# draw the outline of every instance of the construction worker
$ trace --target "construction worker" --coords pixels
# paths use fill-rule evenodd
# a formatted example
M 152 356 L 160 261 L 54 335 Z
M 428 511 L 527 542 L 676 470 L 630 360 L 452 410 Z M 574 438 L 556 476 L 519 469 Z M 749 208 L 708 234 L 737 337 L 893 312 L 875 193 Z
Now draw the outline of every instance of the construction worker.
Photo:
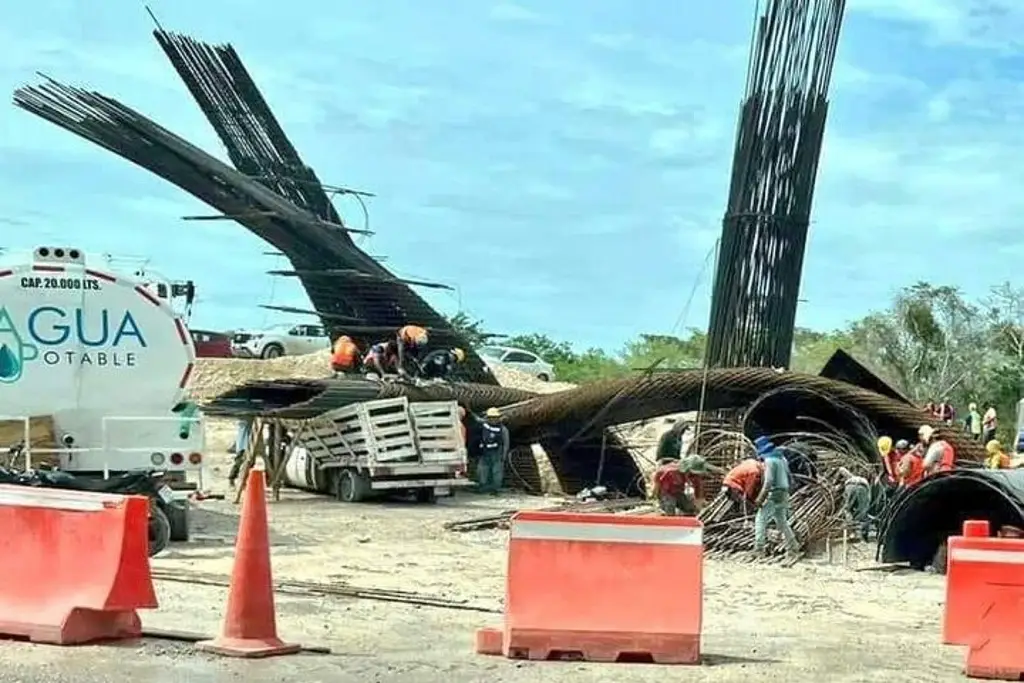
M 688 516 L 698 515 L 704 504 L 704 489 L 702 476 L 710 470 L 705 459 L 697 455 L 691 455 L 679 460 L 665 458 L 659 461 L 659 465 L 652 478 L 651 497 L 657 501 L 662 514 L 672 516 L 681 513 Z
M 850 525 L 859 530 L 861 541 L 868 542 L 870 529 L 871 487 L 870 483 L 865 477 L 854 475 L 844 467 L 840 467 L 837 471 L 844 481 L 844 505 L 847 521 Z
M 481 425 L 479 448 L 479 459 L 477 469 L 479 488 L 480 492 L 495 494 L 501 490 L 503 482 L 505 461 L 510 447 L 510 438 L 508 429 L 501 421 L 502 415 L 500 409 L 492 407 L 485 412 L 485 419 Z
M 934 440 L 930 438 L 923 462 L 925 476 L 929 476 L 941 472 L 948 472 L 953 470 L 955 465 L 955 451 L 950 443 L 942 439 Z
M 386 374 L 391 374 L 396 370 L 397 356 L 397 346 L 395 342 L 390 341 L 388 342 L 380 342 L 372 345 L 368 350 L 362 361 L 363 369 L 369 372 L 378 374 L 382 379 Z
M 728 471 L 723 480 L 723 484 L 720 492 L 729 496 L 734 502 L 741 503 L 745 506 L 754 502 L 759 491 L 764 470 L 764 463 L 755 457 L 751 457 L 743 460 Z
M 921 444 L 917 444 L 904 455 L 899 464 L 898 471 L 898 483 L 901 488 L 906 488 L 914 486 L 920 482 L 924 476 L 923 451 Z
M 459 348 L 437 349 L 427 354 L 420 365 L 422 376 L 426 379 L 446 380 L 450 377 L 457 365 L 465 361 L 465 352 Z
M 889 483 L 894 486 L 899 483 L 899 466 L 903 458 L 910 451 L 910 443 L 905 439 L 899 439 L 895 444 L 886 461 L 887 467 L 887 474 L 889 477 Z
M 891 467 L 891 459 L 893 443 L 891 437 L 882 435 L 877 442 L 877 449 L 883 470 L 889 479 L 895 480 L 895 473 Z
M 429 341 L 428 333 L 424 328 L 414 325 L 405 325 L 398 330 L 395 341 L 397 369 L 399 374 L 403 375 L 407 374 L 406 366 L 407 360 L 412 360 L 414 365 L 418 365 L 419 359 Z
M 661 435 L 658 442 L 656 452 L 656 459 L 661 460 L 670 459 L 675 460 L 680 458 L 682 454 L 683 436 L 690 426 L 685 421 L 677 419 L 672 426 Z
M 993 439 L 986 443 L 986 451 L 988 456 L 986 460 L 986 467 L 990 469 L 1011 469 L 1011 459 L 1009 455 L 1005 453 L 1001 444 L 998 440 Z
M 788 463 L 780 450 L 767 437 L 760 437 L 754 441 L 758 455 L 763 459 L 765 467 L 760 490 L 755 500 L 756 505 L 754 550 L 756 555 L 764 555 L 766 551 L 767 530 L 769 523 L 774 522 L 785 542 L 788 555 L 795 560 L 801 548 L 789 521 L 790 505 L 791 474 Z
M 331 363 L 332 370 L 336 373 L 343 374 L 353 372 L 357 370 L 360 360 L 358 347 L 349 336 L 343 335 L 336 340 L 332 348 Z
M 252 421 L 248 419 L 242 419 L 237 421 L 236 430 L 236 437 L 234 445 L 234 459 L 228 475 L 228 483 L 230 488 L 235 488 L 236 482 L 242 468 L 251 445 L 252 437 Z

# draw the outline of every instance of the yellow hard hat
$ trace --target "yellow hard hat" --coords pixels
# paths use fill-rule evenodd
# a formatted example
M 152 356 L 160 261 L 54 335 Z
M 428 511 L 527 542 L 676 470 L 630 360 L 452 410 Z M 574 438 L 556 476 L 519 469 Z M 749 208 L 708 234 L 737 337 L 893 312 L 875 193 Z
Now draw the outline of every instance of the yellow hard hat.
M 881 436 L 877 442 L 877 447 L 879 451 L 883 456 L 889 454 L 892 448 L 893 444 L 891 437 L 887 436 Z
M 452 351 L 455 357 L 457 362 L 462 363 L 465 359 L 465 352 L 460 348 L 453 348 Z
M 987 452 L 990 454 L 994 454 L 1002 451 L 1002 447 L 1001 443 L 997 440 L 993 439 L 988 442 L 985 447 Z
M 501 416 L 501 411 L 496 407 L 492 407 L 487 409 L 486 413 L 486 417 L 496 418 Z

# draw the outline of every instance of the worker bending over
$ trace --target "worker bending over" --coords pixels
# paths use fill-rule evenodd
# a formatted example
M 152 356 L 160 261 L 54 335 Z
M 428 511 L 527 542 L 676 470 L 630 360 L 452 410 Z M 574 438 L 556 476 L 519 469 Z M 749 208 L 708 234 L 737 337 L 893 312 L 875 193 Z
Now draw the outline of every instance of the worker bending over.
M 761 488 L 755 501 L 758 508 L 755 518 L 754 530 L 755 534 L 754 545 L 755 554 L 763 556 L 766 551 L 768 523 L 774 523 L 784 539 L 788 555 L 795 560 L 801 548 L 789 521 L 790 507 L 790 495 L 792 475 L 787 461 L 780 450 L 766 437 L 759 437 L 755 442 L 758 454 L 763 459 L 765 468 Z
M 760 490 L 761 482 L 765 466 L 763 462 L 755 457 L 750 457 L 743 460 L 728 471 L 723 480 L 723 484 L 720 492 L 725 494 L 733 501 L 742 505 L 745 513 L 748 505 L 753 504 Z
M 380 342 L 372 345 L 368 350 L 362 361 L 364 370 L 368 372 L 377 374 L 383 379 L 386 375 L 395 373 L 397 369 L 397 346 L 395 342 L 391 341 L 387 342 Z
M 657 501 L 662 514 L 669 516 L 680 514 L 691 516 L 698 515 L 704 504 L 704 490 L 702 476 L 707 473 L 709 468 L 705 459 L 697 455 L 691 455 L 678 460 L 665 458 L 659 461 L 659 465 L 652 478 L 651 497 Z
M 411 360 L 414 368 L 418 368 L 419 360 L 429 341 L 429 337 L 426 329 L 415 325 L 405 325 L 398 330 L 395 340 L 396 360 L 398 373 L 402 375 L 407 374 L 407 362 Z
M 360 357 L 359 348 L 350 337 L 343 335 L 336 340 L 332 348 L 331 363 L 332 370 L 336 373 L 341 374 L 351 373 L 356 371 L 360 362 Z
M 481 424 L 481 429 L 479 443 L 479 458 L 477 466 L 477 475 L 480 492 L 495 494 L 501 490 L 503 483 L 505 462 L 510 448 L 510 437 L 508 429 L 501 421 L 502 415 L 500 410 L 494 406 L 486 410 L 485 419 Z
M 988 469 L 1011 469 L 1011 458 L 1005 452 L 1000 442 L 993 439 L 986 444 L 986 450 L 987 454 L 986 465 Z
M 420 364 L 422 375 L 425 379 L 446 380 L 451 376 L 457 365 L 465 361 L 465 352 L 459 348 L 438 349 L 428 353 Z
M 844 481 L 844 509 L 847 521 L 850 525 L 859 531 L 861 540 L 867 543 L 869 535 L 871 522 L 870 516 L 871 498 L 871 484 L 865 477 L 854 475 L 847 468 L 841 467 L 837 470 Z
M 882 466 L 885 482 L 890 485 L 895 485 L 898 481 L 898 469 L 899 461 L 905 453 L 909 446 L 906 440 L 897 441 L 895 448 L 891 437 L 887 436 L 881 436 L 878 440 L 877 445 L 879 456 Z

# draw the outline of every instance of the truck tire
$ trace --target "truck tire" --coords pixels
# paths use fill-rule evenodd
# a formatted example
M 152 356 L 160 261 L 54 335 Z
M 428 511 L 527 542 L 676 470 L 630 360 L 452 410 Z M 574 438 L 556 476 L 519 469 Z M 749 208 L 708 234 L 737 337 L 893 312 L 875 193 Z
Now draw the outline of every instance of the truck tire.
M 184 501 L 179 504 L 173 504 L 168 507 L 168 511 L 165 513 L 170 525 L 170 540 L 174 542 L 188 542 L 190 538 L 189 520 L 190 516 L 188 503 Z
M 436 488 L 432 487 L 428 487 L 426 488 L 420 488 L 415 490 L 415 498 L 418 503 L 431 504 L 437 502 Z
M 275 343 L 267 345 L 261 353 L 261 359 L 271 359 L 281 357 L 284 355 L 284 350 L 282 346 Z
M 335 478 L 335 496 L 339 501 L 349 503 L 355 503 L 360 502 L 366 499 L 370 492 L 370 484 L 367 476 L 352 469 L 342 469 L 337 474 Z
M 171 527 L 169 520 L 163 511 L 155 505 L 151 505 L 150 510 L 148 528 L 148 555 L 152 557 L 166 549 L 170 543 Z

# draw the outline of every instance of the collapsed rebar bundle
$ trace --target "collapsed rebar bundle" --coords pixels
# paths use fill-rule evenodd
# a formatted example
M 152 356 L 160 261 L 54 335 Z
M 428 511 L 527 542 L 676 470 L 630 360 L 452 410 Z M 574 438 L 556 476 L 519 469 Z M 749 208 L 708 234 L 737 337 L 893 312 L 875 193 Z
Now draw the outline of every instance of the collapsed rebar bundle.
M 827 96 L 845 8 L 845 0 L 769 0 L 756 27 L 748 69 L 745 98 L 740 114 L 727 207 L 724 219 L 709 323 L 708 362 L 713 367 L 789 367 L 799 287 L 818 163 L 828 108 Z
M 602 447 L 601 434 L 606 427 L 699 409 L 715 410 L 749 406 L 743 426 L 751 434 L 797 435 L 811 449 L 858 452 L 867 460 L 878 458 L 873 446 L 879 433 L 895 438 L 914 438 L 925 417 L 920 410 L 895 399 L 842 382 L 816 376 L 777 372 L 762 367 L 668 372 L 596 382 L 562 392 L 539 396 L 509 388 L 456 383 L 419 386 L 354 379 L 261 381 L 243 385 L 204 404 L 205 414 L 229 417 L 266 416 L 288 420 L 306 420 L 351 403 L 406 395 L 412 401 L 454 400 L 475 413 L 500 404 L 514 444 L 525 446 L 540 441 L 565 491 L 572 491 L 593 483 L 595 474 L 602 471 L 604 484 L 626 493 L 643 492 L 640 470 L 631 454 L 612 439 Z M 980 447 L 944 425 L 933 425 L 939 434 L 953 444 L 960 458 L 978 460 L 984 456 Z M 572 436 L 582 433 L 590 436 L 573 441 Z
M 130 108 L 107 96 L 49 80 L 39 85 L 20 88 L 14 94 L 15 105 L 100 146 L 160 176 L 218 210 L 223 218 L 234 220 L 283 253 L 295 269 L 284 274 L 298 276 L 324 326 L 338 334 L 345 333 L 362 342 L 376 341 L 405 324 L 415 323 L 431 330 L 431 347 L 464 346 L 467 357 L 459 369 L 460 378 L 484 384 L 497 384 L 492 374 L 448 322 L 409 286 L 409 281 L 399 280 L 354 244 L 312 172 L 303 163 L 285 136 L 231 47 L 215 49 L 157 32 L 159 38 L 180 70 L 227 147 L 238 170 L 232 168 Z M 193 53 L 207 71 L 187 71 L 185 55 Z

